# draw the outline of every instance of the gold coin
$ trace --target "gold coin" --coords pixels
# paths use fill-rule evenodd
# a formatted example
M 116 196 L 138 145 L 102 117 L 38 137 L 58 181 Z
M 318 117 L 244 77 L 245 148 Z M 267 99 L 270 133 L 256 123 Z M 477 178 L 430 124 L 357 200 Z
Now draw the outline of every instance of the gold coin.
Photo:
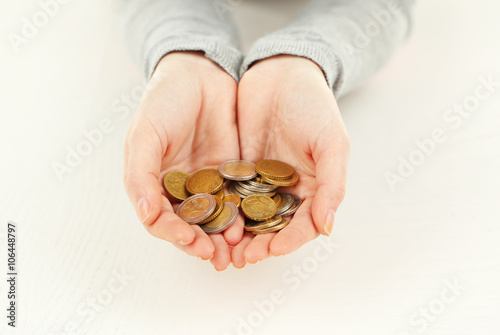
M 200 224 L 204 224 L 215 219 L 221 212 L 224 206 L 222 201 L 221 198 L 216 195 L 212 195 L 215 199 L 216 205 L 215 209 L 211 215 L 206 218 L 207 219 L 202 220 Z
M 297 183 L 299 178 L 297 173 L 294 172 L 291 178 L 285 179 L 275 179 L 264 176 L 262 176 L 262 180 L 263 180 L 268 183 L 279 186 L 286 187 L 293 186 Z
M 225 196 L 223 200 L 225 201 L 223 202 L 231 202 L 233 203 L 239 208 L 241 204 L 241 198 L 236 194 L 229 194 Z
M 263 221 L 269 219 L 275 215 L 277 210 L 277 206 L 273 199 L 270 198 L 270 197 L 258 194 L 254 194 L 247 197 L 241 202 L 241 207 L 245 216 L 252 220 L 257 221 Z
M 276 195 L 271 198 L 275 201 L 275 202 L 277 206 L 277 208 L 279 208 L 282 201 L 280 194 L 276 194 Z
M 240 181 L 243 180 L 248 180 L 253 178 L 257 176 L 255 169 L 255 164 L 251 162 L 247 161 L 239 160 L 231 160 L 223 163 L 218 167 L 218 171 L 223 177 L 227 179 Z
M 259 221 L 246 222 L 245 225 L 245 230 L 249 231 L 253 231 L 265 229 L 270 228 L 277 225 L 281 223 L 282 219 L 282 217 L 278 215 L 264 221 L 259 222 Z
M 222 189 L 216 193 L 217 197 L 218 195 L 223 201 L 225 197 L 224 190 L 224 189 Z
M 267 184 L 266 182 L 262 180 L 261 176 L 258 176 L 254 178 L 254 180 L 256 183 Z
M 256 172 L 263 176 L 274 179 L 275 180 L 288 179 L 292 177 L 295 171 L 289 164 L 276 160 L 262 160 L 256 163 Z
M 231 202 L 225 202 L 222 210 L 220 214 L 213 220 L 205 224 L 200 226 L 206 233 L 218 233 L 223 231 L 228 228 L 233 224 L 237 217 L 239 212 L 238 208 Z
M 216 201 L 215 197 L 209 194 L 203 193 L 201 194 L 193 195 L 181 203 L 177 209 L 176 213 L 180 218 L 186 222 L 191 224 L 195 224 L 199 223 L 204 220 L 212 214 L 216 208 Z
M 206 169 L 203 169 L 196 172 L 186 181 L 186 188 L 190 194 L 194 194 L 205 193 L 214 194 L 221 190 L 223 186 L 224 179 L 220 176 L 217 169 L 210 168 Z
M 190 176 L 188 173 L 181 171 L 174 170 L 167 173 L 164 178 L 163 182 L 168 195 L 172 198 L 178 201 L 183 201 L 187 199 L 190 195 L 186 189 L 186 182 Z
M 257 235 L 264 234 L 274 232 L 276 232 L 284 228 L 289 224 L 289 220 L 288 219 L 284 219 L 277 225 L 273 226 L 269 228 L 253 231 L 251 232 L 254 234 L 259 234 Z

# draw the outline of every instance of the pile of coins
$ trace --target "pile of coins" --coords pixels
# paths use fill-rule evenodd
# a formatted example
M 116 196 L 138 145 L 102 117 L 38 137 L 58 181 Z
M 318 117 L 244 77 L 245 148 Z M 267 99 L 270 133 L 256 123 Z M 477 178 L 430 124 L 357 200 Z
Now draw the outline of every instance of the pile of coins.
M 213 168 L 202 169 L 191 175 L 181 171 L 171 171 L 164 176 L 164 184 L 168 197 L 173 201 L 181 202 L 176 212 L 179 217 L 190 224 L 198 224 L 207 233 L 219 233 L 230 227 L 236 219 L 240 208 L 246 218 L 245 225 L 245 230 L 256 234 L 262 234 L 279 231 L 290 222 L 283 217 L 294 214 L 301 203 L 301 199 L 287 193 L 278 193 L 278 187 L 294 186 L 298 181 L 298 176 L 293 167 L 283 162 L 275 160 L 261 160 L 255 164 L 249 161 L 235 160 L 223 162 L 217 169 Z M 228 190 L 228 194 L 224 193 L 224 188 Z

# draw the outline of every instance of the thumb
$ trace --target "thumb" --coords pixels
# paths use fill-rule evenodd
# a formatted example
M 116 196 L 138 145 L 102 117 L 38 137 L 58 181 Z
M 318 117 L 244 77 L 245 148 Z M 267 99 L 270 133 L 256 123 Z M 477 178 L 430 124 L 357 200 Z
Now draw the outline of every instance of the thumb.
M 329 236 L 332 231 L 336 213 L 340 205 L 344 198 L 346 185 L 348 160 L 349 158 L 349 145 L 347 141 L 347 145 L 336 143 L 327 143 L 328 147 L 321 150 L 316 161 L 316 179 L 318 186 L 312 205 L 312 212 L 314 223 L 317 229 L 321 234 Z M 338 141 L 338 138 L 329 141 Z
M 125 159 L 124 182 L 126 190 L 139 218 L 143 224 L 149 225 L 156 221 L 160 213 L 161 207 L 161 187 L 158 180 L 161 168 L 161 162 L 164 152 L 162 145 L 167 140 L 159 138 L 153 126 L 148 123 L 141 123 L 131 127 L 127 136 L 125 148 Z

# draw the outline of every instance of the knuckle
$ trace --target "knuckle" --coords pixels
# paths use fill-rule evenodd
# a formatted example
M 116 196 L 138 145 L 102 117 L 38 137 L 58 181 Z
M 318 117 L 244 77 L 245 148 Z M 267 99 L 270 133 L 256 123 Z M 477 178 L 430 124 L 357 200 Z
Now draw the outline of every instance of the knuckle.
M 338 185 L 340 186 L 336 186 L 333 191 L 336 198 L 340 200 L 341 203 L 344 199 L 346 194 L 346 189 L 345 185 Z
M 140 183 L 140 179 L 139 175 L 136 171 L 132 170 L 128 170 L 124 175 L 124 183 L 127 188 L 132 189 L 139 185 Z

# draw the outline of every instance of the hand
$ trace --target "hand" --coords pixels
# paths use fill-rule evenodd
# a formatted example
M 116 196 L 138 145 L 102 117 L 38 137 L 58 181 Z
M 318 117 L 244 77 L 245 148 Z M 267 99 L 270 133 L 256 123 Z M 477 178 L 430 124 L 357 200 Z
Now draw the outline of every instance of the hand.
M 163 192 L 163 177 L 167 171 L 176 170 L 190 172 L 208 166 L 215 166 L 226 160 L 239 158 L 239 147 L 235 114 L 237 87 L 236 81 L 214 63 L 198 52 L 175 52 L 167 55 L 160 61 L 128 130 L 125 148 L 124 181 L 127 192 L 140 220 L 153 236 L 170 242 L 175 246 L 191 255 L 210 260 L 217 270 L 224 270 L 230 263 L 230 245 L 234 245 L 240 241 L 243 233 L 243 220 L 240 216 L 235 223 L 222 234 L 207 235 L 198 225 L 190 225 L 179 218 Z
M 349 140 L 335 99 L 327 84 L 322 71 L 315 63 L 305 58 L 292 56 L 275 56 L 255 64 L 245 73 L 240 82 L 238 92 L 238 127 L 242 159 L 256 161 L 266 158 L 281 160 L 293 166 L 299 175 L 299 181 L 297 185 L 285 191 L 300 197 L 304 201 L 287 227 L 279 232 L 260 235 L 245 233 L 241 242 L 232 249 L 232 261 L 235 267 L 243 267 L 247 262 L 255 263 L 271 255 L 278 256 L 290 253 L 320 234 L 330 235 L 336 211 L 344 197 L 347 169 L 350 147 Z

